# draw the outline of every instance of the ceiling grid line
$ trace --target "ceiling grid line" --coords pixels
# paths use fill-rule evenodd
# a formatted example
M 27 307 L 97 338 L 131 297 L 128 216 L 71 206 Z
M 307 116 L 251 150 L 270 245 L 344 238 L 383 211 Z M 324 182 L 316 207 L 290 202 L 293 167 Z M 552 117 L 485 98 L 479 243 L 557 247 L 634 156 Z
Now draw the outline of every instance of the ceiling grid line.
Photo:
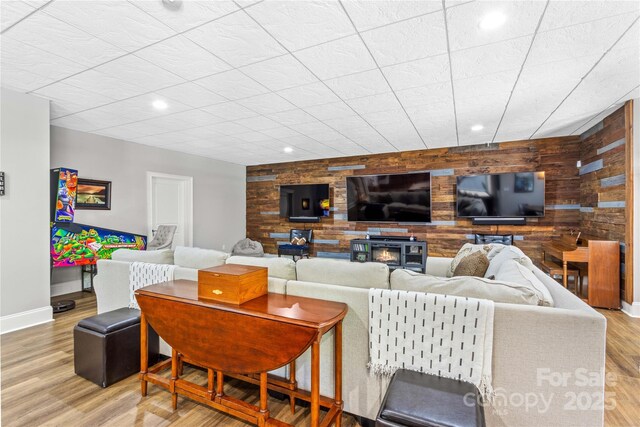
M 449 36 L 448 21 L 445 0 L 442 0 L 444 19 L 446 40 L 448 61 L 449 65 L 449 74 L 451 87 L 454 118 L 455 127 L 456 141 L 457 146 L 460 146 L 459 132 L 458 127 L 458 120 L 457 113 L 455 92 L 453 74 L 453 65 L 451 59 L 451 52 Z

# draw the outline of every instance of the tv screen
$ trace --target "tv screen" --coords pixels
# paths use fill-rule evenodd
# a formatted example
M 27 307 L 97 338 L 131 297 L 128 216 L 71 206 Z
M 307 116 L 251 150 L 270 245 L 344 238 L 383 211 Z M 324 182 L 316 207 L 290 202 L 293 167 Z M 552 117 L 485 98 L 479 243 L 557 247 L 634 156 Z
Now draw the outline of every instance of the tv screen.
M 355 176 L 347 177 L 347 193 L 348 221 L 395 222 L 431 222 L 431 186 L 430 173 L 426 172 L 415 173 L 383 175 Z
M 54 268 L 67 267 L 95 264 L 98 259 L 110 259 L 113 251 L 122 248 L 138 250 L 145 250 L 147 241 L 145 236 L 75 223 L 73 224 L 56 224 L 52 225 L 50 251 Z
M 329 209 L 330 205 L 329 198 L 329 184 L 308 184 L 306 185 L 284 185 L 280 186 L 280 216 L 288 218 L 299 217 L 316 217 L 329 216 Z
M 458 217 L 543 217 L 545 200 L 545 172 L 520 172 L 518 173 L 509 173 L 461 176 L 457 177 L 457 194 L 456 201 Z

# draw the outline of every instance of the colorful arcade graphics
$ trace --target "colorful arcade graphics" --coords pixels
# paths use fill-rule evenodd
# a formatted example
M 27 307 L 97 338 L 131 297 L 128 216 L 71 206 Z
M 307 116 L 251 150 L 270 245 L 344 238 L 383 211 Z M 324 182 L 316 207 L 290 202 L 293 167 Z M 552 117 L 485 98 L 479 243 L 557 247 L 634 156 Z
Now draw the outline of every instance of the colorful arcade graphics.
M 138 250 L 146 250 L 146 236 L 79 224 L 68 225 L 64 224 L 53 224 L 52 229 L 50 251 L 54 268 L 63 267 L 69 267 L 95 264 L 98 259 L 110 259 L 113 251 L 122 248 Z
M 74 219 L 76 193 L 77 191 L 78 171 L 73 169 L 64 168 L 52 169 L 52 201 L 55 205 L 53 209 L 53 221 L 63 223 L 72 223 Z

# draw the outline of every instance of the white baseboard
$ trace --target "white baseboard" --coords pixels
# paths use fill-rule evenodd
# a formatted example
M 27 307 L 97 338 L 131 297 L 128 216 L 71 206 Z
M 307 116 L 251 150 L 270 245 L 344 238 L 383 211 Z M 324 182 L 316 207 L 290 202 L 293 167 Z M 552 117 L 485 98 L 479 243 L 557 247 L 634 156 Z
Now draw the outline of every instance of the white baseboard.
M 632 304 L 630 304 L 625 301 L 621 301 L 622 305 L 621 311 L 628 315 L 632 317 L 636 317 L 640 318 L 640 302 L 635 302 Z
M 35 309 L 4 316 L 0 317 L 0 334 L 4 334 L 10 332 L 48 322 L 53 321 L 52 312 L 52 306 L 47 306 Z
M 57 283 L 51 285 L 51 297 L 58 296 L 68 294 L 80 291 L 82 285 L 80 279 L 75 280 Z

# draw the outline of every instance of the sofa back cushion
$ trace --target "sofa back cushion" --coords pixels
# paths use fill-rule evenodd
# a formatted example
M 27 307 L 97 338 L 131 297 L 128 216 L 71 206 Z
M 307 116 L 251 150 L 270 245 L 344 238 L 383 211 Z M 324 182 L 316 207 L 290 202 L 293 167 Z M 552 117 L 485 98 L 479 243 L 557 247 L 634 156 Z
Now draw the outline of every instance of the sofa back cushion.
M 500 245 L 502 247 L 498 253 L 490 259 L 490 265 L 485 273 L 485 277 L 496 276 L 503 263 L 509 260 L 514 260 L 523 266 L 530 270 L 534 270 L 534 264 L 528 256 L 518 248 L 514 246 L 508 246 Z
M 254 266 L 267 267 L 268 269 L 268 276 L 288 280 L 296 280 L 296 264 L 291 258 L 269 257 L 260 257 L 238 256 L 230 256 L 226 261 L 227 264 L 238 264 Z
M 112 252 L 111 259 L 119 261 L 132 262 L 142 262 L 156 264 L 174 264 L 174 252 L 170 249 L 165 249 L 149 251 L 134 250 L 122 248 Z
M 511 282 L 525 285 L 529 288 L 533 289 L 540 301 L 540 305 L 549 306 L 553 306 L 554 304 L 553 299 L 550 292 L 547 288 L 534 274 L 529 268 L 524 266 L 517 259 L 508 259 L 501 263 L 494 278 L 498 281 L 507 282 Z
M 451 295 L 458 296 L 491 300 L 495 302 L 504 303 L 532 305 L 542 305 L 542 302 L 535 290 L 525 284 L 499 281 L 479 277 L 463 276 L 458 276 L 450 278 L 431 276 L 407 270 L 397 269 L 391 275 L 391 289 Z
M 226 260 L 229 256 L 228 253 L 210 249 L 204 249 L 192 247 L 188 247 L 176 246 L 174 254 L 174 262 L 177 266 L 197 269 L 201 269 L 213 267 L 225 264 Z
M 376 288 L 389 289 L 389 268 L 386 264 L 373 262 L 361 263 L 350 262 L 346 260 L 341 260 L 317 258 L 310 259 L 302 259 L 296 262 L 297 281 L 310 282 L 329 284 L 363 288 Z
M 488 260 L 491 262 L 494 257 L 505 247 L 505 245 L 497 244 L 477 244 L 465 243 L 452 260 L 446 275 L 448 277 L 453 277 L 455 270 L 462 259 L 475 252 L 479 251 L 486 255 Z

